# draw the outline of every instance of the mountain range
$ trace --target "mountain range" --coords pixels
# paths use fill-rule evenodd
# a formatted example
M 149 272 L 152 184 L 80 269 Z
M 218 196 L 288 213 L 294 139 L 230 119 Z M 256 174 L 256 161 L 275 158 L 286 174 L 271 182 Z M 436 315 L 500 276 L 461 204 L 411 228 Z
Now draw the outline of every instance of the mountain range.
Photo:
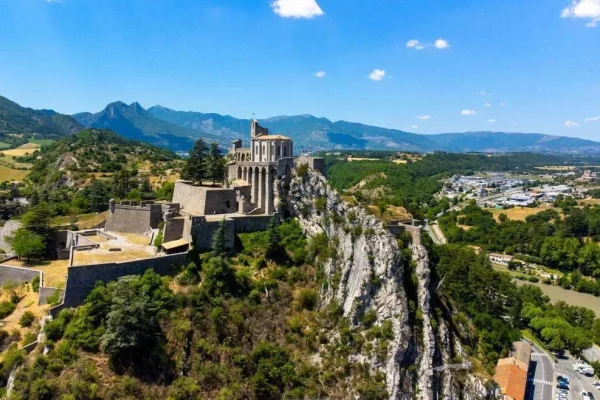
M 461 152 L 489 152 L 600 153 L 600 143 L 585 139 L 547 135 L 537 133 L 476 132 L 425 135 L 345 121 L 333 121 L 307 114 L 291 116 L 279 116 L 259 120 L 261 125 L 269 128 L 270 132 L 288 136 L 295 140 L 295 149 L 309 148 L 313 150 L 350 149 L 390 150 L 423 152 L 438 151 Z M 248 146 L 250 120 L 237 118 L 227 115 L 174 110 L 158 105 L 145 109 L 138 103 L 127 104 L 119 101 L 108 104 L 104 109 L 96 113 L 84 112 L 69 116 L 59 114 L 51 110 L 35 110 L 24 108 L 0 96 L 0 131 L 11 131 L 17 133 L 35 131 L 40 134 L 57 129 L 53 134 L 62 135 L 76 132 L 84 128 L 110 129 L 127 138 L 140 140 L 176 151 L 188 151 L 198 138 L 218 142 L 227 148 L 233 140 L 242 138 Z
M 81 130 L 82 126 L 74 119 L 70 116 L 57 113 L 52 110 L 37 110 L 23 107 L 16 103 L 4 97 L 0 96 L 0 135 L 11 134 L 16 133 L 26 135 L 38 134 L 47 138 L 53 139 L 68 135 L 73 134 Z

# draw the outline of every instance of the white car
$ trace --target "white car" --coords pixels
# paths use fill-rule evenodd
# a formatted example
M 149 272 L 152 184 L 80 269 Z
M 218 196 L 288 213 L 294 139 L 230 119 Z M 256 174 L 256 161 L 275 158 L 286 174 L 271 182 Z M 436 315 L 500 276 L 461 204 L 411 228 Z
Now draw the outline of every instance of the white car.
M 589 394 L 588 396 L 588 392 L 584 391 L 582 391 L 581 394 L 581 399 L 584 400 L 591 400 Z

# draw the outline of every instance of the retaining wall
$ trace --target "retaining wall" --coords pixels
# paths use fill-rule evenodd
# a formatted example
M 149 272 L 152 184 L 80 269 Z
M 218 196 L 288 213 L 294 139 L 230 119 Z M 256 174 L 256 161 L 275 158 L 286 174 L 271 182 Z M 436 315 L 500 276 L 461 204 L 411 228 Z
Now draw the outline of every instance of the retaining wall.
M 68 274 L 63 305 L 52 308 L 53 316 L 61 309 L 67 307 L 73 307 L 81 305 L 87 296 L 95 286 L 96 282 L 101 281 L 105 283 L 116 280 L 122 276 L 142 274 L 148 269 L 152 269 L 157 273 L 161 275 L 170 275 L 178 272 L 181 266 L 186 263 L 187 252 L 146 259 L 117 263 L 112 263 L 72 267 L 68 267 Z
M 0 265 L 0 286 L 4 285 L 5 283 L 10 281 L 19 283 L 20 284 L 26 282 L 31 282 L 36 276 L 40 278 L 40 283 L 42 277 L 40 271 L 19 267 L 14 267 L 10 266 Z
M 48 300 L 47 302 L 48 297 L 52 296 L 57 290 L 60 292 L 59 297 L 59 303 L 61 298 L 62 299 L 64 295 L 64 291 L 58 288 L 52 287 L 40 287 L 39 290 L 39 294 L 38 305 L 43 305 L 48 304 Z

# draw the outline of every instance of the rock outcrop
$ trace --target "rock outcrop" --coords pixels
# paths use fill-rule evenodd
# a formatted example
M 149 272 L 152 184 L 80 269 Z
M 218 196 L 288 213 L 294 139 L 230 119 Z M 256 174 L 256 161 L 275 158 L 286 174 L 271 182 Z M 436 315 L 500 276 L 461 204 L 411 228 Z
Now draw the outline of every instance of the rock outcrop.
M 328 185 L 325 176 L 309 170 L 300 176 L 296 170 L 288 179 L 277 182 L 279 207 L 281 212 L 287 212 L 296 217 L 308 238 L 324 233 L 335 246 L 335 256 L 327 260 L 323 266 L 327 281 L 321 289 L 321 300 L 324 306 L 335 300 L 342 306 L 344 314 L 354 327 L 359 327 L 363 316 L 368 312 L 376 312 L 376 325 L 391 324 L 394 338 L 388 342 L 386 357 L 380 358 L 371 354 L 359 354 L 360 361 L 369 363 L 372 368 L 385 373 L 387 391 L 391 399 L 459 399 L 491 398 L 481 381 L 471 377 L 458 383 L 450 371 L 434 372 L 435 367 L 450 363 L 457 351 L 462 352 L 460 343 L 443 322 L 435 330 L 432 320 L 429 261 L 426 248 L 420 244 L 420 229 L 414 228 L 411 250 L 416 278 L 416 297 L 411 300 L 416 302 L 421 314 L 418 322 L 410 320 L 405 278 L 405 267 L 409 260 L 403 260 L 396 240 L 378 219 L 366 213 L 362 208 L 351 205 L 341 199 L 337 192 Z

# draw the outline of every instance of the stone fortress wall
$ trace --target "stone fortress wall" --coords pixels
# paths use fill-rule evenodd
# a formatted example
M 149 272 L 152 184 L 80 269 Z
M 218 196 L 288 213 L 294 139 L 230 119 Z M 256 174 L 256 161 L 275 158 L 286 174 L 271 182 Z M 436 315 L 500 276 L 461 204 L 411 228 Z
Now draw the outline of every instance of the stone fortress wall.
M 68 270 L 68 274 L 63 303 L 59 306 L 55 307 L 51 310 L 51 315 L 56 316 L 62 308 L 75 307 L 81 305 L 87 296 L 93 289 L 98 281 L 106 283 L 116 280 L 124 276 L 143 274 L 146 270 L 151 269 L 160 275 L 169 275 L 177 273 L 187 260 L 187 252 L 138 260 L 116 263 L 111 263 L 71 267 Z
M 161 204 L 154 204 L 151 202 L 141 202 L 140 205 L 127 201 L 122 201 L 121 204 L 115 204 L 114 200 L 111 200 L 105 225 L 105 229 L 109 231 L 135 233 L 142 234 L 158 227 L 163 218 L 163 208 Z
M 181 208 L 187 211 L 201 215 L 208 215 L 236 213 L 238 210 L 235 190 L 219 187 L 209 187 L 193 185 L 189 182 L 179 181 L 176 182 L 173 197 L 173 203 L 179 204 Z

